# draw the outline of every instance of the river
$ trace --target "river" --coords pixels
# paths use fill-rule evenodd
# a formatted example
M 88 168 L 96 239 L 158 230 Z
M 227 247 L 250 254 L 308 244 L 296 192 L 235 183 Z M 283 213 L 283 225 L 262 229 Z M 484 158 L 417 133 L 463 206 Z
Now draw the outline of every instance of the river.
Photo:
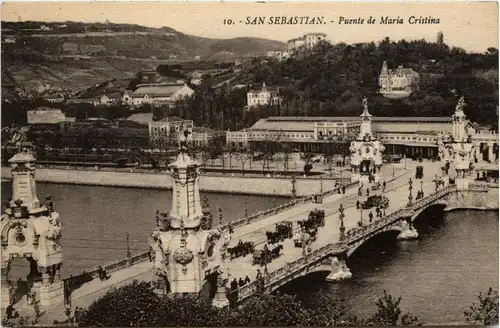
M 319 293 L 328 298 L 344 298 L 347 306 L 352 313 L 362 317 L 368 317 L 376 312 L 376 302 L 383 294 L 384 290 L 395 297 L 402 296 L 401 308 L 403 313 L 409 312 L 418 317 L 421 323 L 438 323 L 465 322 L 463 313 L 477 298 L 479 292 L 486 292 L 490 286 L 498 291 L 499 263 L 499 236 L 498 211 L 455 211 L 441 215 L 430 214 L 416 224 L 421 239 L 414 241 L 396 241 L 396 235 L 384 234 L 362 246 L 346 261 L 353 275 L 351 279 L 335 284 L 324 282 L 325 275 L 318 275 L 294 282 L 284 288 L 286 292 L 297 294 L 302 301 L 314 305 Z
M 443 215 L 424 213 L 416 225 L 421 237 L 418 241 L 397 242 L 394 235 L 383 235 L 362 246 L 346 261 L 353 274 L 352 279 L 336 284 L 326 283 L 323 275 L 308 276 L 285 287 L 284 291 L 295 293 L 305 302 L 315 302 L 319 293 L 331 297 L 344 297 L 351 312 L 361 316 L 367 316 L 374 313 L 376 300 L 386 291 L 394 296 L 402 296 L 401 309 L 416 315 L 422 323 L 464 322 L 463 313 L 476 298 L 479 292 L 484 292 L 490 287 L 498 288 L 499 243 L 498 212 L 466 211 L 456 211 Z M 64 276 L 114 260 L 126 257 L 126 233 L 130 232 L 130 247 L 132 254 L 148 249 L 147 238 L 155 227 L 155 209 L 168 210 L 171 204 L 172 191 L 65 185 L 37 183 L 39 196 L 52 195 L 56 209 L 61 215 L 63 227 Z M 215 214 L 218 207 L 222 207 L 225 219 L 236 219 L 244 216 L 246 202 L 249 214 L 286 202 L 286 198 L 269 198 L 265 197 L 202 193 L 202 198 L 206 195 Z M 10 183 L 2 183 L 2 202 L 10 196 Z M 20 259 L 12 265 L 27 267 Z
M 65 277 L 71 274 L 79 274 L 84 270 L 125 258 L 127 254 L 126 234 L 129 233 L 129 247 L 132 255 L 148 250 L 148 238 L 154 230 L 156 225 L 155 214 L 156 210 L 169 211 L 172 203 L 172 190 L 163 190 L 84 186 L 43 183 L 37 183 L 37 191 L 41 201 L 48 195 L 53 197 L 55 210 L 61 215 L 62 230 L 63 264 L 61 275 Z M 289 198 L 279 197 L 246 196 L 216 193 L 202 193 L 201 198 L 207 197 L 216 223 L 218 219 L 218 207 L 222 208 L 224 220 L 233 221 L 245 216 L 245 207 L 249 215 L 288 202 Z M 15 259 L 11 276 L 26 276 L 28 269 L 28 262 L 21 259 Z M 1 193 L 2 205 L 11 195 L 11 182 L 1 182 Z

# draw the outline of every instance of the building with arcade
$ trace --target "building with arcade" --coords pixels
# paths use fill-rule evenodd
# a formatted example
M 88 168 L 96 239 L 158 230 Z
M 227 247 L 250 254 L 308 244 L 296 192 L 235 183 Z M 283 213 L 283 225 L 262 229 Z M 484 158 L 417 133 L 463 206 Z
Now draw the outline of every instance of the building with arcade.
M 293 151 L 300 152 L 325 153 L 331 143 L 344 143 L 343 152 L 346 157 L 349 153 L 349 146 L 351 141 L 355 140 L 361 129 L 362 121 L 360 117 L 270 117 L 261 119 L 249 128 L 237 131 L 226 131 L 226 142 L 235 149 L 247 148 L 260 149 L 266 142 L 275 141 L 289 145 Z M 453 117 L 383 117 L 371 116 L 371 131 L 385 147 L 385 154 L 390 155 L 395 154 L 408 157 L 438 158 L 438 140 L 445 134 L 451 134 L 453 129 Z M 464 123 L 467 133 L 472 135 L 473 142 L 476 146 L 474 156 L 476 161 L 494 163 L 498 160 L 498 135 L 487 131 L 482 131 L 465 118 Z

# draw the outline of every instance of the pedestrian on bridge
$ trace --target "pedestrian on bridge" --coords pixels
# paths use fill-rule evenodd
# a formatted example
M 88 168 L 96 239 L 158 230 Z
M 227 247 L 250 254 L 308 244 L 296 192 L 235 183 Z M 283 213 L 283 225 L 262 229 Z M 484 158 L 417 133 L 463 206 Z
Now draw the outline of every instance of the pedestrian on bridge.
M 386 186 L 386 181 L 383 181 L 383 192 L 385 192 Z
M 240 277 L 238 282 L 238 286 L 241 287 L 243 287 L 245 285 L 245 281 Z
M 366 191 L 366 196 L 369 196 L 369 188 L 367 188 Z
M 373 214 L 370 210 L 369 217 L 369 222 L 372 223 L 373 219 Z
M 357 200 L 356 203 L 356 209 L 360 209 L 361 204 L 359 200 Z
M 245 280 L 245 284 L 247 284 L 251 282 L 250 277 L 249 279 L 248 275 L 246 275 Z

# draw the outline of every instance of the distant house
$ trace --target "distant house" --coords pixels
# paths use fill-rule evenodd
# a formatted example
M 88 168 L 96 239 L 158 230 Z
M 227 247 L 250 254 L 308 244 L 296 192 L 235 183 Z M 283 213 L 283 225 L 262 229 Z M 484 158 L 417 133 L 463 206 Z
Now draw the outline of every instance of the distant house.
M 171 104 L 183 98 L 192 96 L 195 91 L 185 84 L 178 83 L 172 84 L 166 83 L 168 84 L 142 84 L 131 94 L 125 94 L 123 99 L 126 104 L 134 106 L 140 106 L 144 104 Z
M 287 59 L 289 57 L 289 53 L 285 51 L 267 51 L 266 54 L 267 57 L 271 58 L 275 58 L 279 60 L 280 61 Z
M 323 33 L 308 33 L 301 37 L 293 39 L 287 41 L 287 51 L 290 53 L 295 51 L 299 48 L 303 46 L 307 49 L 312 49 L 321 41 L 326 41 L 327 39 L 327 34 Z
M 27 111 L 27 119 L 28 125 L 41 124 L 57 124 L 67 122 L 74 122 L 76 118 L 72 117 L 68 117 L 59 109 L 55 109 L 47 107 L 40 107 L 39 109 Z
M 383 64 L 379 79 L 380 91 L 383 95 L 389 98 L 398 98 L 402 97 L 409 96 L 413 90 L 413 85 L 418 82 L 419 74 L 410 68 L 404 68 L 401 64 L 396 70 L 388 69 L 387 62 L 385 60 Z
M 141 78 L 141 83 L 158 83 L 161 81 L 161 77 L 160 76 L 156 70 L 151 70 L 149 71 L 143 71 L 139 72 L 139 74 Z
M 278 104 L 280 100 L 279 98 L 279 94 L 278 90 L 268 89 L 264 81 L 261 90 L 252 90 L 247 93 L 247 108 L 255 107 L 261 105 L 273 105 Z
M 65 99 L 64 95 L 56 93 L 57 94 L 50 94 L 42 95 L 42 98 L 47 101 L 53 103 L 59 103 L 64 102 Z
M 130 115 L 127 120 L 130 121 L 143 125 L 149 125 L 149 123 L 153 121 L 153 113 L 136 113 L 131 115 Z
M 72 98 L 67 100 L 67 103 L 72 104 L 90 104 L 96 106 L 100 105 L 101 100 L 99 99 L 101 98 Z

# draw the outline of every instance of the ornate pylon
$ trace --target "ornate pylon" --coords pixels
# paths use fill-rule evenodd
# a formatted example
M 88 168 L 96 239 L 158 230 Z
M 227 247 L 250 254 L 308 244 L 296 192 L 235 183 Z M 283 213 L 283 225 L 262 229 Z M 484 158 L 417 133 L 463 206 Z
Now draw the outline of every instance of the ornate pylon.
M 377 183 L 380 178 L 380 169 L 382 165 L 382 153 L 384 152 L 385 148 L 372 132 L 372 128 L 371 124 L 372 120 L 372 116 L 368 111 L 367 99 L 363 97 L 363 113 L 360 115 L 361 119 L 361 123 L 360 132 L 355 141 L 352 141 L 349 149 L 351 154 L 350 158 L 352 175 L 351 176 L 352 181 L 359 181 L 368 180 L 368 176 L 371 174 Z
M 442 174 L 449 174 L 452 167 L 453 166 L 456 172 L 455 182 L 458 189 L 467 189 L 468 187 L 470 173 L 473 168 L 475 147 L 472 141 L 472 136 L 467 134 L 466 125 L 466 116 L 463 110 L 466 106 L 464 97 L 462 96 L 459 100 L 454 113 L 452 116 L 453 120 L 452 135 L 443 135 L 442 138 L 438 139 L 439 153 L 441 161 Z
M 12 259 L 19 257 L 26 258 L 30 263 L 31 271 L 27 277 L 31 293 L 35 292 L 42 307 L 62 303 L 63 297 L 63 285 L 60 274 L 62 264 L 61 227 L 59 214 L 54 210 L 52 199 L 48 197 L 44 205 L 41 205 L 36 192 L 35 167 L 35 159 L 30 145 L 19 145 L 18 151 L 10 160 L 13 179 L 12 184 L 12 199 L 6 204 L 6 208 L 1 217 L 1 267 L 2 309 L 15 301 L 11 296 L 10 290 L 12 289 L 8 276 Z
M 150 238 L 150 245 L 155 252 L 155 267 L 157 278 L 157 292 L 179 294 L 188 293 L 198 294 L 202 289 L 207 277 L 214 274 L 218 276 L 218 284 L 225 284 L 228 278 L 224 276 L 223 261 L 223 255 L 231 237 L 228 229 L 224 227 L 212 228 L 208 215 L 203 212 L 200 200 L 199 187 L 199 164 L 188 155 L 187 149 L 188 131 L 182 131 L 179 140 L 180 152 L 175 162 L 171 164 L 170 168 L 174 182 L 172 206 L 170 213 L 159 214 L 157 218 L 157 228 Z M 227 303 L 221 301 L 219 294 L 216 302 L 214 299 L 214 305 L 221 306 Z

